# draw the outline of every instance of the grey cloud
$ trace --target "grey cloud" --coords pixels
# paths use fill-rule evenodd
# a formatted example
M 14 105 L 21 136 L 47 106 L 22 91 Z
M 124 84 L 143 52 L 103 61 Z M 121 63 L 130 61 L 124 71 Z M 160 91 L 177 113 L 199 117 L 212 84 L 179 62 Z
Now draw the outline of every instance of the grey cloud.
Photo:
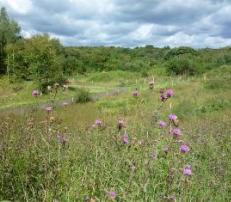
M 7 8 L 11 16 L 21 24 L 24 33 L 41 33 L 46 32 L 58 38 L 66 45 L 81 45 L 92 46 L 101 45 L 110 46 L 110 45 L 131 47 L 140 46 L 147 44 L 152 44 L 158 46 L 164 46 L 168 45 L 173 46 L 189 45 L 195 47 L 204 47 L 208 46 L 215 47 L 231 45 L 231 32 L 229 28 L 231 27 L 231 0 L 225 0 L 151 0 L 100 0 L 102 1 L 92 0 L 87 1 L 83 0 L 19 0 L 22 1 L 30 1 L 32 6 L 28 11 L 24 13 L 18 12 L 19 8 L 12 7 L 12 1 L 8 0 L 0 0 Z
M 136 20 L 142 23 L 146 22 L 153 23 L 157 23 L 167 25 L 169 24 L 174 25 L 180 24 L 179 25 L 190 23 L 195 21 L 199 19 L 204 16 L 208 15 L 217 9 L 220 5 L 214 5 L 209 1 L 191 0 L 185 1 L 181 0 L 181 1 L 177 0 L 175 1 L 171 0 L 159 1 L 154 1 L 148 0 L 140 1 L 130 0 L 130 4 L 126 3 L 122 3 L 122 1 L 118 1 L 117 7 L 117 11 L 114 16 L 113 16 L 115 20 L 132 21 Z M 201 10 L 199 7 L 197 6 L 201 6 Z

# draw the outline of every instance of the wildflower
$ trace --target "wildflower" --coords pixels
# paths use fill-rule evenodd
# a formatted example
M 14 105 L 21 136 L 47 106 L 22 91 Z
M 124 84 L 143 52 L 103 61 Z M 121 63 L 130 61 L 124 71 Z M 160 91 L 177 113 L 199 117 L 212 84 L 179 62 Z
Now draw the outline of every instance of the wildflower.
M 168 117 L 170 121 L 175 121 L 179 118 L 174 114 L 170 114 Z
M 178 137 L 182 135 L 182 133 L 180 129 L 178 128 L 174 128 L 171 130 L 171 134 L 175 137 L 177 138 Z
M 127 133 L 124 134 L 122 140 L 123 138 L 123 143 L 125 144 L 129 144 L 129 138 Z
M 133 97 L 138 97 L 139 96 L 139 92 L 136 87 L 136 90 L 132 93 Z
M 180 146 L 180 150 L 182 153 L 186 153 L 190 151 L 190 148 L 187 146 L 189 145 L 183 144 Z
M 165 102 L 168 98 L 165 94 L 161 94 L 160 97 L 162 102 Z
M 168 116 L 170 121 L 173 121 L 171 122 L 175 125 L 174 126 L 178 127 L 179 124 L 177 123 L 179 123 L 178 118 L 175 114 L 171 114 Z
M 185 168 L 183 170 L 183 174 L 186 176 L 191 176 L 192 174 L 192 169 L 190 165 L 189 165 L 185 166 Z
M 32 92 L 32 96 L 36 97 L 40 95 L 39 91 L 37 90 L 33 90 Z
M 167 123 L 163 121 L 159 121 L 159 127 L 162 128 L 166 127 L 167 125 Z
M 101 127 L 102 125 L 102 121 L 98 119 L 95 121 L 95 125 Z
M 108 197 L 113 200 L 116 198 L 117 194 L 115 191 L 111 191 L 109 192 L 108 193 Z
M 169 98 L 173 96 L 174 96 L 174 91 L 172 89 L 168 89 L 167 91 L 166 89 L 166 96 Z
M 45 109 L 49 115 L 49 113 L 54 109 L 51 107 L 46 107 Z
M 120 131 L 122 128 L 125 128 L 125 124 L 123 120 L 120 119 L 118 122 L 117 127 Z

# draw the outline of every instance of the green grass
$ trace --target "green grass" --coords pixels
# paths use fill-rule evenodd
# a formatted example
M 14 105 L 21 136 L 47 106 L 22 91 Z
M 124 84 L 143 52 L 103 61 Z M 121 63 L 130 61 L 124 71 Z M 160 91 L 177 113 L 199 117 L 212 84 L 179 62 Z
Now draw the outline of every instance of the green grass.
M 0 136 L 1 140 L 0 149 L 1 159 L 0 170 L 2 174 L 0 182 L 0 200 L 23 201 L 82 201 L 86 198 L 98 201 L 110 201 L 107 192 L 114 191 L 118 194 L 115 201 L 169 201 L 176 199 L 176 201 L 229 201 L 231 197 L 231 126 L 231 112 L 230 108 L 231 96 L 230 89 L 221 87 L 219 91 L 214 88 L 207 88 L 207 83 L 213 80 L 214 76 L 188 78 L 182 77 L 176 77 L 156 76 L 156 84 L 154 89 L 150 90 L 147 85 L 149 78 L 117 72 L 112 74 L 114 78 L 107 80 L 108 73 L 101 75 L 97 73 L 74 79 L 76 85 L 89 86 L 92 92 L 109 92 L 111 88 L 121 85 L 117 79 L 122 75 L 127 91 L 120 94 L 102 97 L 97 101 L 84 104 L 75 104 L 64 107 L 57 107 L 49 116 L 44 110 L 38 109 L 29 110 L 26 114 L 0 113 Z M 160 120 L 168 121 L 169 113 L 175 113 L 179 118 L 179 126 L 183 132 L 183 136 L 179 139 L 190 146 L 190 152 L 184 155 L 178 151 L 182 142 L 174 140 L 169 133 L 169 126 L 165 129 L 159 129 L 157 123 Z M 159 90 L 166 87 L 174 89 L 176 95 L 163 104 L 159 100 Z M 191 165 L 193 173 L 192 177 L 187 177 L 182 174 L 182 168 L 187 165 Z M 121 118 L 125 120 L 126 128 L 119 132 L 117 128 L 117 121 Z M 57 134 L 62 134 L 69 140 L 65 146 L 57 141 Z M 100 119 L 104 122 L 102 128 L 91 128 L 96 119 Z M 126 131 L 129 136 L 129 145 L 124 145 L 121 138 Z M 137 98 L 132 97 L 132 92 L 136 86 L 140 90 L 141 96 Z M 219 77 L 225 81 L 227 69 L 220 73 Z M 101 87 L 102 91 L 96 91 L 97 86 Z M 156 159 L 151 158 L 153 154 L 157 155 Z M 164 151 L 167 146 L 169 152 Z
M 51 93 L 47 95 L 37 96 L 39 97 L 35 98 L 32 95 L 32 91 L 36 89 L 36 86 L 31 82 L 25 82 L 9 83 L 7 79 L 5 78 L 1 78 L 0 81 L 0 109 L 10 108 L 15 107 L 17 107 L 25 105 L 31 105 L 39 103 L 47 103 L 52 101 L 54 97 L 54 93 Z M 73 97 L 75 95 L 75 91 L 64 91 L 60 88 L 59 91 L 55 99 L 60 100 Z

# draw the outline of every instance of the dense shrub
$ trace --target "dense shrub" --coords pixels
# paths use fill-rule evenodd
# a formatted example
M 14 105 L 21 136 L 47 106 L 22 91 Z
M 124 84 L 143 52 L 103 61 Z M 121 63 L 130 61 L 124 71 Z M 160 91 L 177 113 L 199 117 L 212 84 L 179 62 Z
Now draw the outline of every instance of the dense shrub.
M 84 89 L 79 89 L 75 98 L 75 102 L 78 103 L 84 103 L 92 101 L 92 99 L 90 95 L 90 92 L 88 90 Z
M 176 56 L 185 55 L 189 55 L 194 56 L 198 55 L 198 52 L 192 48 L 188 47 L 181 47 L 177 48 L 169 49 L 169 52 L 168 50 L 165 56 L 165 60 L 166 59 L 168 60 L 175 57 Z
M 167 69 L 170 74 L 181 75 L 194 75 L 199 72 L 198 71 L 198 70 L 195 63 L 193 61 L 186 58 L 175 58 L 171 60 L 170 60 L 167 66 L 168 66 L 168 69 Z

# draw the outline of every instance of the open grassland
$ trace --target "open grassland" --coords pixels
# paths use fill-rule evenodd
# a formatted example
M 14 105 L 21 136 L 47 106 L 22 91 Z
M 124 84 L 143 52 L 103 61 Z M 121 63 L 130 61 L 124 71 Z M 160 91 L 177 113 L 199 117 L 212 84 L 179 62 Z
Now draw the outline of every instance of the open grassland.
M 0 187 L 0 200 L 25 201 L 112 201 L 231 201 L 231 117 L 230 66 L 225 66 L 213 71 L 211 71 L 200 77 L 176 77 L 158 76 L 151 73 L 149 79 L 142 77 L 138 74 L 125 72 L 114 72 L 96 73 L 85 76 L 77 76 L 71 79 L 71 84 L 76 90 L 60 91 L 56 99 L 64 99 L 72 97 L 80 87 L 85 87 L 92 93 L 110 92 L 111 90 L 123 87 L 126 91 L 116 94 L 101 97 L 98 101 L 81 104 L 72 104 L 65 107 L 55 106 L 52 112 L 48 113 L 44 110 L 36 106 L 35 102 L 49 102 L 49 95 L 42 96 L 37 100 L 31 96 L 33 84 L 25 84 L 18 93 L 14 94 L 12 86 L 5 88 L 1 83 L 1 107 L 17 106 L 23 100 L 30 103 L 34 103 L 33 107 L 24 114 L 13 113 L 5 111 L 0 114 L 0 155 L 1 159 L 0 170 L 1 174 Z M 168 132 L 176 126 L 168 120 L 169 114 L 177 114 L 179 122 L 178 126 L 182 132 L 182 136 L 175 138 Z M 159 92 L 161 88 L 174 88 L 175 95 L 165 102 L 161 102 Z M 156 84 L 153 90 L 149 89 L 148 82 L 154 75 Z M 192 175 L 184 175 L 183 170 L 190 164 L 192 171 Z M 180 148 L 184 143 L 191 149 L 185 153 L 180 152 Z M 117 125 L 120 118 L 126 127 L 118 130 Z M 161 119 L 169 124 L 161 129 L 158 124 Z M 136 87 L 140 93 L 138 97 L 131 96 Z M 103 123 L 95 123 L 95 119 Z M 7 96 L 4 101 L 2 95 Z
M 9 83 L 7 77 L 2 77 L 0 80 L 0 109 L 23 106 L 24 105 L 30 105 L 40 103 L 48 103 L 54 100 L 66 100 L 76 96 L 78 89 L 83 88 L 87 90 L 92 94 L 105 93 L 121 88 L 125 87 L 129 89 L 130 88 L 134 87 L 134 80 L 140 80 L 140 75 L 136 73 L 132 73 L 120 71 L 116 71 L 112 72 L 101 72 L 103 73 L 98 72 L 83 76 L 79 75 L 70 78 L 69 90 L 64 90 L 63 88 L 59 88 L 56 97 L 55 92 L 47 94 L 40 96 L 35 100 L 31 95 L 32 91 L 36 88 L 35 84 L 31 82 L 21 82 Z

